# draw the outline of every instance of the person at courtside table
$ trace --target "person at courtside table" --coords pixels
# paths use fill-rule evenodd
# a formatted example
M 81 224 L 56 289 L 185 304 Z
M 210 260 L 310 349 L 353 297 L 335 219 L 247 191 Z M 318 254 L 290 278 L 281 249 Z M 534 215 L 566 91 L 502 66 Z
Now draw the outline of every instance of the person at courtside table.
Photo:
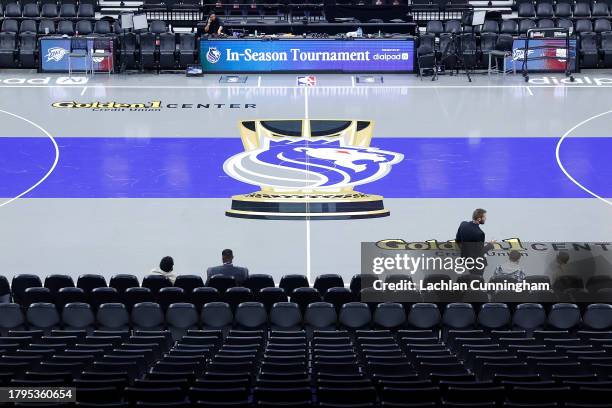
M 222 21 L 218 18 L 214 12 L 212 12 L 209 16 L 207 23 L 204 29 L 205 33 L 211 35 L 219 35 L 223 34 L 223 28 Z

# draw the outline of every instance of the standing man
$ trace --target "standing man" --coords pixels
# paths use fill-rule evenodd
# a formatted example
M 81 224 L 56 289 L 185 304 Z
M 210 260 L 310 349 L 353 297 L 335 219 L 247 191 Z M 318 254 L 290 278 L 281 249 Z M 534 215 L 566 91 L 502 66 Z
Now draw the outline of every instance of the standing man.
M 485 224 L 486 220 L 486 210 L 479 208 L 473 211 L 472 221 L 462 221 L 457 232 L 455 240 L 461 251 L 461 257 L 474 259 L 479 258 L 483 258 L 483 265 L 487 265 L 485 254 L 493 248 L 494 241 L 485 244 L 485 234 L 479 226 Z M 484 275 L 484 268 L 473 268 L 469 273 L 480 275 Z
M 214 36 L 220 35 L 223 33 L 223 29 L 222 22 L 219 20 L 214 12 L 212 12 L 209 16 L 207 23 L 204 30 L 206 34 L 211 35 L 216 35 Z

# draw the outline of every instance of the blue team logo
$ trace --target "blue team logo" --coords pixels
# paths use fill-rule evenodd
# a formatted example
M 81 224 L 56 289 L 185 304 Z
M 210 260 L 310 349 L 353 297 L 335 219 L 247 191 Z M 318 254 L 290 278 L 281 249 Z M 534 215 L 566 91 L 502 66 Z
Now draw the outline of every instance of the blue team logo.
M 217 63 L 220 59 L 221 55 L 220 51 L 215 47 L 209 47 L 208 51 L 206 55 L 206 58 L 209 63 L 213 64 Z
M 403 158 L 402 154 L 371 147 L 346 146 L 338 139 L 330 139 L 287 138 L 273 140 L 267 139 L 262 148 L 243 152 L 229 158 L 224 165 L 225 172 L 232 177 L 243 182 L 272 189 L 277 192 L 290 191 L 339 191 L 347 188 L 372 182 L 385 176 L 391 169 L 392 165 L 399 163 Z

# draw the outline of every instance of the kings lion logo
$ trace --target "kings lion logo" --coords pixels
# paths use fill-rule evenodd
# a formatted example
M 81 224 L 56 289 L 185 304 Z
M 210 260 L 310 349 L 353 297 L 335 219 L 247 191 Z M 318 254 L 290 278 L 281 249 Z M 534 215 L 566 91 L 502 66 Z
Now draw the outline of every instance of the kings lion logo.
M 64 48 L 60 47 L 52 47 L 50 48 L 49 48 L 45 56 L 47 62 L 52 61 L 58 62 L 61 61 L 68 52 L 68 50 Z
M 293 140 L 270 140 L 263 148 L 240 153 L 228 159 L 224 164 L 224 169 L 227 174 L 236 179 L 250 184 L 269 187 L 279 192 L 312 189 L 319 191 L 337 191 L 343 188 L 366 184 L 384 177 L 391 169 L 392 165 L 399 163 L 403 158 L 402 154 L 370 147 L 343 146 L 339 140 L 321 140 L 303 139 Z
M 221 54 L 219 50 L 215 47 L 209 47 L 206 57 L 207 61 L 211 63 L 212 64 L 214 64 L 218 62 L 221 56 Z

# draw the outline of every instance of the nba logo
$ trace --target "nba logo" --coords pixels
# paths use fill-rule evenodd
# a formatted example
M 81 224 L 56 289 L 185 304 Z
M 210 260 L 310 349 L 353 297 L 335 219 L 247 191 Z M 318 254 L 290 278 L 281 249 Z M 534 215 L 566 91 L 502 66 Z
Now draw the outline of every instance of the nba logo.
M 316 77 L 311 75 L 307 76 L 298 76 L 297 79 L 297 85 L 300 86 L 311 87 L 316 86 Z

